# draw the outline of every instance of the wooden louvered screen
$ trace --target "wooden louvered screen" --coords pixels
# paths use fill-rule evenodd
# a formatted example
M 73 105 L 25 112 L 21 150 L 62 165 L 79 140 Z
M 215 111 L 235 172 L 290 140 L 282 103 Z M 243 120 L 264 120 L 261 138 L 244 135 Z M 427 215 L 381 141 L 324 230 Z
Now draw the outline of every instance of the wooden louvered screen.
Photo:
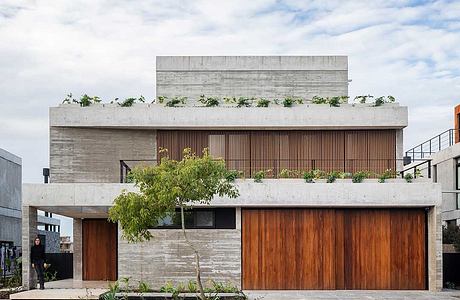
M 275 174 L 283 169 L 304 171 L 317 168 L 326 171 L 338 170 L 337 171 L 353 172 L 364 170 L 381 173 L 387 169 L 396 169 L 396 138 L 394 130 L 381 130 L 303 131 L 167 131 L 159 130 L 157 136 L 157 142 L 158 148 L 168 148 L 171 159 L 181 159 L 183 149 L 188 147 L 198 154 L 201 154 L 203 148 L 208 147 L 212 156 L 224 158 L 227 162 L 228 168 L 244 171 L 246 177 L 252 176 L 257 171 L 271 169 Z

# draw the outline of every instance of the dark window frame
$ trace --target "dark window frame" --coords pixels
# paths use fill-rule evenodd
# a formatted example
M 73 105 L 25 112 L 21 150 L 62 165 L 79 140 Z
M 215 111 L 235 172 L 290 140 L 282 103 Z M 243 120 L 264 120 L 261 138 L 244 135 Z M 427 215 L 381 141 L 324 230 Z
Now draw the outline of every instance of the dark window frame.
M 231 211 L 229 211 L 232 215 L 232 219 L 233 223 L 231 228 L 221 226 L 217 226 L 216 217 L 216 211 L 221 210 L 222 212 L 225 208 L 194 208 L 185 210 L 185 213 L 193 213 L 193 225 L 188 225 L 186 224 L 185 228 L 188 229 L 236 229 L 236 208 L 231 208 Z M 210 226 L 197 226 L 197 212 L 202 212 L 204 211 L 211 211 L 212 213 L 213 224 Z M 180 229 L 182 228 L 180 224 L 174 224 L 170 225 L 153 226 L 148 229 Z M 176 209 L 176 214 L 180 214 L 180 209 Z

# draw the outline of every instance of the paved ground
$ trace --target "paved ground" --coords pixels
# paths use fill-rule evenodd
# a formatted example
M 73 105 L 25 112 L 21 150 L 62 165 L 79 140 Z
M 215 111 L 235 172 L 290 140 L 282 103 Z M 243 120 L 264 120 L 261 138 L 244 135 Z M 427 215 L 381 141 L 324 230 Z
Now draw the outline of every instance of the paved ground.
M 301 300 L 305 299 L 312 300 L 323 300 L 327 299 L 336 300 L 375 300 L 379 299 L 392 300 L 429 300 L 433 299 L 440 300 L 460 300 L 460 291 L 446 291 L 435 293 L 424 291 L 245 291 L 245 294 L 248 295 L 250 300 Z
M 10 299 L 63 299 L 98 299 L 100 295 L 106 292 L 106 289 L 47 289 L 43 290 L 34 290 L 26 291 L 10 295 Z

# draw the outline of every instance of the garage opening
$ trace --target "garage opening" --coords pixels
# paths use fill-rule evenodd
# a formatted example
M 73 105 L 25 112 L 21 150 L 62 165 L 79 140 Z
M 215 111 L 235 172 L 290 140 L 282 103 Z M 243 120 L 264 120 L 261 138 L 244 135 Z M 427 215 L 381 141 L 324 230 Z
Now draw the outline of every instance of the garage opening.
M 242 214 L 242 279 L 243 289 L 251 290 L 330 289 L 372 290 L 409 289 L 427 289 L 427 276 L 426 213 L 423 208 L 418 209 L 243 209 Z

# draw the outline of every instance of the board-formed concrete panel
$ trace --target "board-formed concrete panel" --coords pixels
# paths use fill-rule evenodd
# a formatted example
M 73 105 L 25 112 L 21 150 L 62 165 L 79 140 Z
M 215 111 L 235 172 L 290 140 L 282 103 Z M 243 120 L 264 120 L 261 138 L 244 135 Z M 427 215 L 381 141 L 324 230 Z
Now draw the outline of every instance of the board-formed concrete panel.
M 227 129 L 252 129 L 256 130 L 287 129 L 310 130 L 317 129 L 323 130 L 334 129 L 402 129 L 408 125 L 408 111 L 406 107 L 395 104 L 388 104 L 378 107 L 374 107 L 367 105 L 343 105 L 339 107 L 331 107 L 327 105 L 313 104 L 288 108 L 280 106 L 274 107 L 247 107 L 243 108 L 231 107 L 167 107 L 157 104 L 139 104 L 127 108 L 111 105 L 96 105 L 89 107 L 82 107 L 66 104 L 50 108 L 50 127 L 57 127 L 108 128 L 115 129 L 210 129 L 214 130 Z M 53 128 L 50 136 L 53 140 Z

